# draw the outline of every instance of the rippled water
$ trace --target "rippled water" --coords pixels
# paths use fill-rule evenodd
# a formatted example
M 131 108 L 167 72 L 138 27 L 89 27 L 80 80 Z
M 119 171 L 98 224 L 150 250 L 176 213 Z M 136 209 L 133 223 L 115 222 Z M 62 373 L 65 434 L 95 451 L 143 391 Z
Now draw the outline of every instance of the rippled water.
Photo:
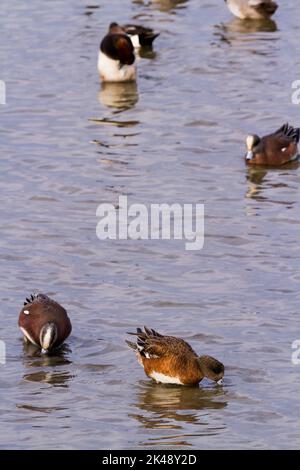
M 298 0 L 282 2 L 274 18 L 277 23 L 243 24 L 232 17 L 221 0 L 155 1 L 116 1 L 33 1 L 1 0 L 0 79 L 7 83 L 7 105 L 0 105 L 1 168 L 1 339 L 7 343 L 7 363 L 0 366 L 0 448 L 183 448 L 300 448 L 299 409 L 300 366 L 291 364 L 292 342 L 300 337 L 299 249 L 300 179 L 298 164 L 275 170 L 248 171 L 243 160 L 245 135 L 250 132 L 268 133 L 287 121 L 299 126 L 299 108 L 291 103 L 291 82 L 300 78 L 298 47 L 300 39 Z M 205 203 L 205 244 L 202 251 L 186 251 L 182 241 L 99 241 L 96 237 L 96 208 L 100 202 L 116 203 L 119 195 L 128 195 L 130 202 Z M 124 341 L 127 331 L 144 324 L 187 339 L 197 351 L 214 355 L 227 365 L 223 388 L 204 381 L 199 389 L 156 385 L 146 378 Z M 111 20 L 143 22 L 162 32 L 153 51 L 140 58 L 137 89 L 132 85 L 100 86 L 96 68 L 98 44 Z M 33 350 L 24 349 L 16 321 L 25 296 L 36 290 L 47 292 L 68 309 L 74 330 L 61 353 L 43 358 Z

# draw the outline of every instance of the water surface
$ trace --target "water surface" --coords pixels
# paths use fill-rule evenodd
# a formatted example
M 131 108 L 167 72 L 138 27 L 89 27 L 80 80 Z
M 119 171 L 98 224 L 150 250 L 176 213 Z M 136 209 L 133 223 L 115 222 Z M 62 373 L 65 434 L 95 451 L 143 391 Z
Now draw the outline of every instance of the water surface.
M 7 84 L 7 105 L 0 105 L 1 159 L 0 163 L 1 195 L 0 275 L 1 321 L 0 338 L 7 343 L 7 364 L 0 366 L 0 447 L 6 449 L 158 448 L 177 449 L 210 448 L 300 448 L 299 390 L 300 367 L 291 364 L 292 342 L 300 337 L 299 204 L 300 171 L 297 164 L 274 170 L 247 170 L 243 160 L 245 134 L 268 133 L 286 121 L 299 126 L 299 108 L 291 103 L 291 82 L 300 78 L 298 1 L 283 1 L 272 22 L 255 25 L 234 20 L 221 0 L 155 1 L 100 1 L 33 1 L 2 0 L 0 18 L 2 35 L 0 53 L 0 78 Z M 182 241 L 99 241 L 96 236 L 96 208 L 102 202 L 117 203 L 119 195 L 127 195 L 132 203 L 205 203 L 205 244 L 202 251 L 186 251 Z M 198 352 L 215 355 L 227 365 L 223 388 L 204 381 L 198 389 L 156 385 L 147 379 L 124 341 L 126 332 L 144 324 L 187 339 Z M 139 21 L 161 31 L 153 53 L 146 52 L 139 60 L 139 79 L 137 85 L 100 86 L 96 68 L 98 46 L 110 21 L 126 22 Z M 25 297 L 33 291 L 44 291 L 66 307 L 73 321 L 73 333 L 61 353 L 46 357 L 24 348 L 16 321 Z

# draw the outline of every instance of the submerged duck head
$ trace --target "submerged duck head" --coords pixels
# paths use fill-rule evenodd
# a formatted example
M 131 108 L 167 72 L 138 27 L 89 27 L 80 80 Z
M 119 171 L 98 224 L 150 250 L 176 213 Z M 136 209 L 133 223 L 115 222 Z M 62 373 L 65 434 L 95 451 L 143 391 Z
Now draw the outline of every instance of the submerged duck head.
M 126 341 L 129 347 L 133 349 L 136 353 L 138 361 L 142 366 L 147 376 L 159 383 L 163 383 L 192 386 L 198 385 L 204 377 L 220 384 L 224 374 L 224 365 L 216 359 L 207 355 L 199 357 L 189 344 L 181 338 L 163 335 L 159 333 L 151 328 L 144 327 L 144 331 L 138 327 L 136 333 L 128 333 L 137 336 L 137 342 Z
M 24 336 L 24 340 L 28 343 L 33 344 L 41 349 L 42 353 L 47 352 L 61 345 L 69 335 L 72 328 L 70 320 L 65 309 L 59 304 L 46 295 L 41 293 L 34 294 L 27 298 L 19 315 L 19 319 L 18 324 Z
M 204 376 L 205 377 L 215 382 L 220 385 L 221 385 L 225 370 L 224 366 L 221 362 L 214 358 L 210 356 L 201 356 L 198 358 L 199 364 Z

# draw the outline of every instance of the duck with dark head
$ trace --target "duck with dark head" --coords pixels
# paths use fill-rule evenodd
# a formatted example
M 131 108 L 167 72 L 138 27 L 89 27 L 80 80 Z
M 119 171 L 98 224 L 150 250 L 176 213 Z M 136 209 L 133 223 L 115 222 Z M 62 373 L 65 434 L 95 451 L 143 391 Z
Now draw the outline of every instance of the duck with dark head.
M 131 40 L 120 25 L 114 22 L 110 24 L 108 32 L 101 42 L 98 58 L 98 71 L 100 76 L 103 81 L 112 82 L 127 82 L 136 80 L 136 73 L 134 47 Z

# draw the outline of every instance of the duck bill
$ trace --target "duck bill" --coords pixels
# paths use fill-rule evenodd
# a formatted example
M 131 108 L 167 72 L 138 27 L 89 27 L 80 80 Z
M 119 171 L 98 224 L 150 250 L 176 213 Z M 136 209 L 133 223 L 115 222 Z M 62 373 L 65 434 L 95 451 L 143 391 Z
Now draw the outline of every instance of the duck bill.
M 246 161 L 249 161 L 253 159 L 253 151 L 248 151 L 246 155 Z

